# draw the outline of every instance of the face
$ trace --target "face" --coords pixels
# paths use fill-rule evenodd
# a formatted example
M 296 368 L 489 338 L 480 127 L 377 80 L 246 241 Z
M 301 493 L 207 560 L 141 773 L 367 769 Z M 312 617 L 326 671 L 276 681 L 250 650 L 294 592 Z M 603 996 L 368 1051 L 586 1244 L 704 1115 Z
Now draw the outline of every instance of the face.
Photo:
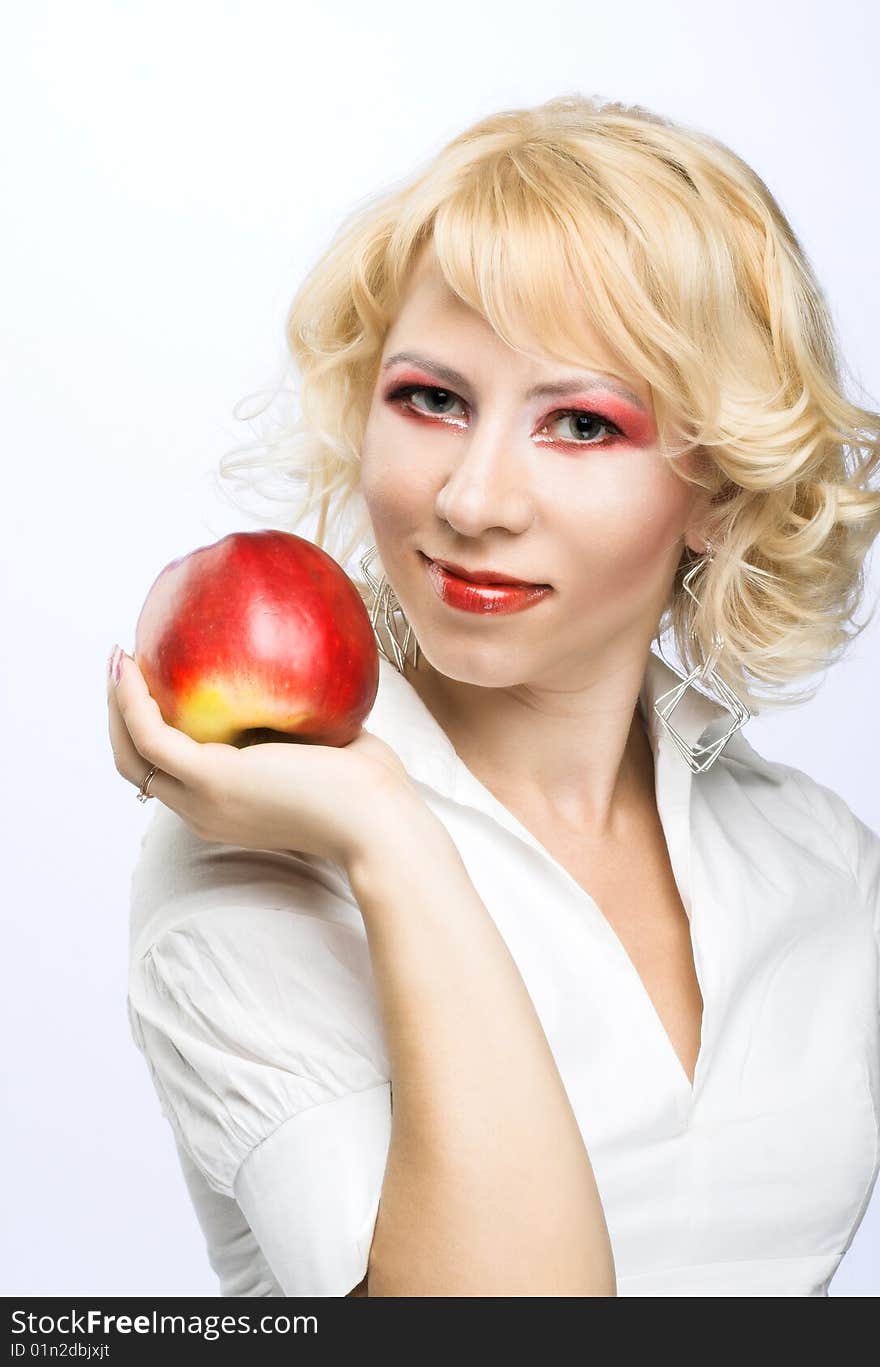
M 659 452 L 649 389 L 644 381 L 621 368 L 599 336 L 585 331 L 587 364 L 574 369 L 550 357 L 526 358 L 507 346 L 482 318 L 449 291 L 427 249 L 416 265 L 396 319 L 386 338 L 361 453 L 361 486 L 383 566 L 429 666 L 451 679 L 491 687 L 532 686 L 576 687 L 619 647 L 646 649 L 656 630 L 685 542 L 701 552 L 706 545 L 692 528 L 699 491 L 677 478 Z M 434 558 L 550 587 L 521 611 L 500 611 L 504 598 L 445 588 L 429 565 Z M 571 381 L 570 394 L 527 394 L 533 387 Z M 419 353 L 420 361 L 391 360 L 400 352 Z M 460 373 L 454 383 L 442 368 Z M 630 398 L 616 391 L 625 382 Z

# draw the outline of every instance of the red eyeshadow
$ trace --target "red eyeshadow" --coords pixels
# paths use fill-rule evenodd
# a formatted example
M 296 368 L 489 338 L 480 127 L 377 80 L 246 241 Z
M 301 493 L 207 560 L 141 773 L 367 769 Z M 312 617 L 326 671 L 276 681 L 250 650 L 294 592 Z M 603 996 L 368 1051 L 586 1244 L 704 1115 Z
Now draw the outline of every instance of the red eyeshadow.
M 597 390 L 581 395 L 576 394 L 559 399 L 549 411 L 563 412 L 570 408 L 593 412 L 605 417 L 620 427 L 627 438 L 638 445 L 650 445 L 657 440 L 656 428 L 651 415 L 634 408 L 618 395 Z M 385 392 L 386 397 L 396 389 L 411 384 L 453 392 L 448 386 L 428 373 L 412 368 L 406 368 L 396 371 Z

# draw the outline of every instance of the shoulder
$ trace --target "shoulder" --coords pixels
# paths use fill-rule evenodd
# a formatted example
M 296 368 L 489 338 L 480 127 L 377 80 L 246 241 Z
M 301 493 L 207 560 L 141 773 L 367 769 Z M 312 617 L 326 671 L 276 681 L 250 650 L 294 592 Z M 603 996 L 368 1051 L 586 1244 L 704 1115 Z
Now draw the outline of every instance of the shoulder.
M 201 1010 L 219 1019 L 251 1010 L 258 1002 L 261 1019 L 283 1016 L 320 994 L 327 1010 L 356 1003 L 365 1010 L 372 1010 L 370 959 L 363 919 L 344 869 L 330 861 L 295 851 L 254 850 L 206 841 L 194 834 L 170 808 L 160 806 L 144 836 L 130 886 L 129 983 L 134 998 L 152 987 L 157 1006 L 204 999 Z
M 769 824 L 783 829 L 813 854 L 837 865 L 852 877 L 875 909 L 880 898 L 880 836 L 852 808 L 845 798 L 831 786 L 824 784 L 803 769 L 764 756 L 740 733 L 733 740 L 718 765 L 719 772 Z
M 205 934 L 213 924 L 221 935 L 221 927 L 244 919 L 252 929 L 262 911 L 277 913 L 261 919 L 267 933 L 289 934 L 291 915 L 298 913 L 363 933 L 362 920 L 345 871 L 334 862 L 291 849 L 287 851 L 253 850 L 206 841 L 195 835 L 174 811 L 160 804 L 144 834 L 130 881 L 129 894 L 130 959 L 138 960 L 161 938 L 197 922 Z
M 332 862 L 295 851 L 258 851 L 201 840 L 170 808 L 161 807 L 143 838 L 140 856 L 130 880 L 129 992 L 134 1005 L 148 1003 L 156 1020 L 197 1010 L 204 1025 L 210 1018 L 218 1029 L 234 1017 L 240 1030 L 253 1029 L 256 1022 L 290 1025 L 293 1015 L 301 1029 L 314 1013 L 316 1031 L 334 1014 L 376 1021 L 369 951 L 363 919 L 344 870 Z

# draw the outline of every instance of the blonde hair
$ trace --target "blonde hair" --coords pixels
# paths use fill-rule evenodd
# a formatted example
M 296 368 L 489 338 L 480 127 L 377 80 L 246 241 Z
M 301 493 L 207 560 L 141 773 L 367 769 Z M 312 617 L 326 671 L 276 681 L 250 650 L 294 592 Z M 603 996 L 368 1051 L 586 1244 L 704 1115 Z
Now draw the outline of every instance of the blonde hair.
M 428 241 L 450 289 L 485 318 L 501 338 L 521 352 L 535 337 L 548 353 L 573 362 L 583 360 L 583 318 L 650 384 L 662 450 L 680 477 L 709 491 L 708 515 L 699 528 L 717 552 L 693 584 L 700 608 L 680 586 L 694 555 L 685 547 L 655 640 L 668 628 L 688 670 L 708 656 L 716 633 L 726 642 L 716 669 L 752 711 L 813 696 L 815 687 L 780 700 L 772 691 L 829 663 L 870 623 L 853 621 L 866 584 L 866 554 L 880 531 L 880 492 L 870 485 L 880 463 L 880 414 L 850 401 L 842 391 L 842 364 L 830 311 L 799 241 L 767 186 L 747 164 L 716 139 L 651 112 L 574 94 L 490 115 L 460 134 L 414 175 L 356 207 L 302 283 L 288 311 L 285 339 L 301 378 L 299 418 L 253 446 L 237 448 L 220 459 L 221 478 L 253 483 L 262 474 L 281 477 L 284 499 L 299 482 L 293 526 L 317 513 L 315 540 L 346 568 L 351 551 L 369 537 L 369 519 L 359 491 L 359 454 L 384 343 L 416 255 Z M 682 445 L 667 445 L 672 425 L 698 458 L 690 475 L 675 464 Z M 747 675 L 772 686 L 760 699 Z M 347 541 L 342 528 L 354 513 Z

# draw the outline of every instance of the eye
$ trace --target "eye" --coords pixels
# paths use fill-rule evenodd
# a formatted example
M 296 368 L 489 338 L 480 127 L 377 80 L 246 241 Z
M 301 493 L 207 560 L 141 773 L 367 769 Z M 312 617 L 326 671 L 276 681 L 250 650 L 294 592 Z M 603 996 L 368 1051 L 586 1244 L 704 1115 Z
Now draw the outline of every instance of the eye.
M 418 413 L 443 419 L 453 416 L 448 408 L 438 408 L 433 406 L 434 402 L 444 405 L 450 403 L 462 403 L 463 401 L 451 391 L 442 388 L 409 384 L 396 389 L 388 395 L 388 402 L 397 403 Z M 416 395 L 428 395 L 428 407 L 424 408 L 412 402 Z
M 546 426 L 551 428 L 554 423 L 563 422 L 569 423 L 568 432 L 559 436 L 556 440 L 569 444 L 592 445 L 605 445 L 609 439 L 596 440 L 590 439 L 590 432 L 596 428 L 603 429 L 612 436 L 624 436 L 622 430 L 614 423 L 597 412 L 585 410 L 567 410 L 552 417 Z
M 581 445 L 604 446 L 615 438 L 625 436 L 619 426 L 599 413 L 589 410 L 565 410 L 548 419 L 541 431 L 545 431 L 556 423 L 564 422 L 569 423 L 567 434 L 560 434 L 553 438 L 538 438 L 546 444 L 561 445 Z M 411 383 L 396 388 L 387 395 L 387 401 L 424 417 L 434 418 L 454 426 L 462 426 L 457 416 L 447 405 L 464 402 L 453 392 L 441 387 L 419 385 Z M 597 427 L 609 434 L 598 441 L 589 435 Z M 426 407 L 412 401 L 418 396 L 425 396 Z

